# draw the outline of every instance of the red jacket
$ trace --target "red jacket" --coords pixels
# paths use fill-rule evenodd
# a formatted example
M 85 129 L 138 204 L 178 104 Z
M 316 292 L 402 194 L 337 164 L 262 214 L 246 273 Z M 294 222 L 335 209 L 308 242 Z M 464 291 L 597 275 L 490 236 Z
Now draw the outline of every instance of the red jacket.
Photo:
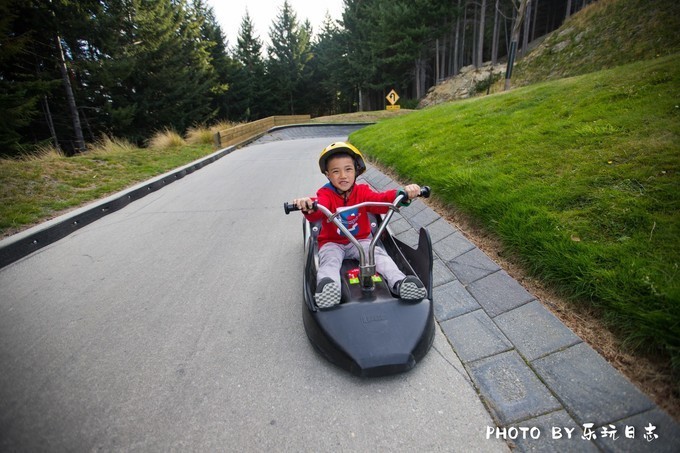
M 334 213 L 338 208 L 350 206 L 369 201 L 393 203 L 399 191 L 393 189 L 383 192 L 374 192 L 367 184 L 355 184 L 347 199 L 338 193 L 332 185 L 328 183 L 317 191 L 316 201 Z M 371 231 L 368 213 L 383 214 L 388 212 L 388 208 L 378 207 L 365 207 L 342 212 L 340 218 L 347 229 L 358 239 L 364 239 L 368 237 Z M 329 241 L 346 245 L 349 241 L 334 224 L 330 223 L 322 212 L 318 210 L 304 214 L 307 219 L 311 222 L 323 220 L 321 230 L 318 237 L 319 248 Z

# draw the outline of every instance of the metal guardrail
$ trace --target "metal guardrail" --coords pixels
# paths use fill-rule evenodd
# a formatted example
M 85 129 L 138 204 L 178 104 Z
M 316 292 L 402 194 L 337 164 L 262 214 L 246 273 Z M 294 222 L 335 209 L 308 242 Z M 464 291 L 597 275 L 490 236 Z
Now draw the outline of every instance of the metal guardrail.
M 235 126 L 231 128 L 217 132 L 214 136 L 214 143 L 217 149 L 235 144 L 247 139 L 264 133 L 270 129 L 277 126 L 304 123 L 311 119 L 311 115 L 289 115 L 287 116 L 273 116 L 247 123 Z

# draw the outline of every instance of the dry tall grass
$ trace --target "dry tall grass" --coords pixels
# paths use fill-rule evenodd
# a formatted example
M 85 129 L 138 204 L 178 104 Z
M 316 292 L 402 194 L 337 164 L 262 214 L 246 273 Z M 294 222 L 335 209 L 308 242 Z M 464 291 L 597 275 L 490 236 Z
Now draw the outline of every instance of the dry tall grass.
M 234 127 L 242 123 L 223 120 L 210 126 L 210 130 L 213 134 L 214 133 Z
M 148 144 L 148 148 L 159 149 L 163 149 L 173 147 L 177 147 L 186 145 L 186 143 L 182 136 L 175 131 L 168 128 L 158 131 L 149 139 Z
M 241 123 L 235 123 L 227 121 L 221 121 L 210 126 L 206 126 L 200 125 L 189 128 L 185 136 L 186 142 L 193 145 L 200 144 L 213 144 L 214 140 L 215 134 L 220 131 L 232 128 Z
M 213 137 L 214 135 L 210 129 L 206 127 L 202 126 L 193 126 L 195 127 L 190 127 L 185 135 L 185 139 L 187 143 L 191 145 L 204 144 L 211 144 L 213 141 Z
M 107 154 L 125 152 L 130 152 L 139 148 L 125 139 L 122 139 L 114 137 L 110 137 L 106 135 L 102 135 L 100 139 L 94 143 L 87 145 L 87 154 Z
M 28 162 L 35 161 L 47 161 L 59 159 L 64 158 L 65 156 L 64 152 L 59 148 L 52 145 L 43 145 L 36 148 L 32 152 L 27 152 L 21 155 L 19 160 Z

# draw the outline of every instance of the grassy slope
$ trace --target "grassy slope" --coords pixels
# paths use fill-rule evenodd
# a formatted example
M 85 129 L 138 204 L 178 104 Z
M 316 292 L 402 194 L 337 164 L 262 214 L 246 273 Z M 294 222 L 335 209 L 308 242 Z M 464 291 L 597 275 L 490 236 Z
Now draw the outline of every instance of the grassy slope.
M 548 36 L 538 48 L 516 64 L 513 74 L 513 84 L 517 86 L 589 73 L 638 61 L 671 55 L 680 51 L 680 3 L 676 0 L 598 0 L 569 19 L 560 29 Z
M 0 235 L 15 232 L 27 226 L 50 218 L 64 211 L 103 197 L 132 185 L 186 164 L 213 152 L 211 145 L 174 147 L 162 150 L 154 149 L 142 149 L 123 146 L 97 152 L 91 152 L 69 158 L 56 155 L 25 160 L 0 159 Z
M 530 271 L 577 300 L 589 300 L 603 308 L 607 320 L 626 334 L 631 344 L 668 350 L 677 362 L 680 357 L 680 229 L 678 220 L 680 212 L 680 106 L 680 54 L 578 77 L 530 86 L 503 94 L 447 104 L 376 124 L 353 134 L 350 140 L 372 157 L 397 171 L 404 179 L 430 185 L 441 200 L 473 216 L 502 239 L 504 245 L 524 262 Z

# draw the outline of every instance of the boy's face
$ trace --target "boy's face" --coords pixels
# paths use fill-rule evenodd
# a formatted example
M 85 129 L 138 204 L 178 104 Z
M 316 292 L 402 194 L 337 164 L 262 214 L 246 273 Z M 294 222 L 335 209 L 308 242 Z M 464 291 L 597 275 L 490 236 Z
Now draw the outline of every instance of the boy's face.
M 328 161 L 326 175 L 333 186 L 340 191 L 344 192 L 350 189 L 355 182 L 356 174 L 354 162 L 352 158 L 348 156 L 338 156 L 336 157 L 331 157 Z

